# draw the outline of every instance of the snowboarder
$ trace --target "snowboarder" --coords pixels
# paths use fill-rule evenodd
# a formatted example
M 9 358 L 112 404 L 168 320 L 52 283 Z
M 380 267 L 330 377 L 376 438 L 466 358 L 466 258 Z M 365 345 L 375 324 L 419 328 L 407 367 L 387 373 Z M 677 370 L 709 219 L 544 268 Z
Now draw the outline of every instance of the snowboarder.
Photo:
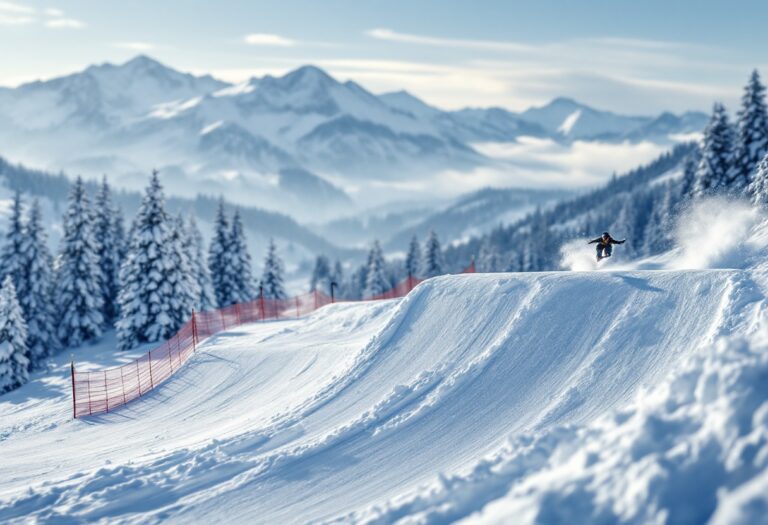
M 612 238 L 608 232 L 603 232 L 602 236 L 592 240 L 588 244 L 597 243 L 597 262 L 605 258 L 611 257 L 612 253 L 612 244 L 623 244 L 626 240 L 626 239 L 618 241 Z

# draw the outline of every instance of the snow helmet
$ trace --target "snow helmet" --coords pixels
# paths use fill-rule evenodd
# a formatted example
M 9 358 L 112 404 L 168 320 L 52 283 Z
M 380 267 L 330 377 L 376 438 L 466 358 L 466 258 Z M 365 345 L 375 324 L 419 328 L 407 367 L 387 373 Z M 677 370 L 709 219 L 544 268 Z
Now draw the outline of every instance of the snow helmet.
M 602 237 L 610 237 L 610 236 L 609 232 L 603 232 L 602 235 Z

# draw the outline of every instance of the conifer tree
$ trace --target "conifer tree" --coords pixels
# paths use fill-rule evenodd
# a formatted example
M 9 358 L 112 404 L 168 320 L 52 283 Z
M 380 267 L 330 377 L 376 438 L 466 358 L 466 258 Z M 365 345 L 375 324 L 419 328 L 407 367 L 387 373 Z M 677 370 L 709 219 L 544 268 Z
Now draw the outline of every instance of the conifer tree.
M 230 280 L 233 284 L 232 288 L 233 292 L 231 299 L 233 303 L 238 303 L 251 301 L 254 297 L 252 265 L 251 258 L 248 251 L 244 228 L 239 211 L 236 210 L 233 217 L 232 228 L 229 237 L 229 264 L 226 269 L 230 275 Z
M 324 293 L 330 293 L 330 283 L 333 279 L 329 259 L 323 255 L 318 255 L 316 258 L 310 281 L 310 291 L 319 290 Z
M 273 299 L 285 299 L 287 296 L 283 282 L 283 273 L 284 269 L 283 262 L 277 254 L 276 246 L 273 239 L 270 239 L 267 255 L 265 259 L 264 268 L 260 284 L 262 288 L 264 298 Z
M 128 239 L 126 236 L 123 210 L 117 205 L 114 212 L 114 221 L 113 225 L 114 237 L 118 258 L 121 265 L 124 260 L 127 253 L 128 245 Z M 119 266 L 118 268 L 118 279 L 119 277 Z
M 342 263 L 337 259 L 334 264 L 332 279 L 338 286 L 342 286 L 341 285 L 344 279 L 344 273 Z
M 24 273 L 18 288 L 18 298 L 28 329 L 27 345 L 29 349 L 30 364 L 31 368 L 38 368 L 46 358 L 54 354 L 60 347 L 56 334 L 52 292 L 53 288 L 53 277 L 52 258 L 47 245 L 47 238 L 42 221 L 39 203 L 34 201 L 30 210 L 23 247 Z
M 169 273 L 169 282 L 173 288 L 170 297 L 170 314 L 173 320 L 174 332 L 190 319 L 192 311 L 196 309 L 200 293 L 200 288 L 196 280 L 194 271 L 189 254 L 190 241 L 187 237 L 187 229 L 182 217 L 178 216 L 169 223 L 169 244 L 172 269 Z
M 209 248 L 209 257 L 208 262 L 214 291 L 218 306 L 222 307 L 234 304 L 235 300 L 234 284 L 231 279 L 231 274 L 229 270 L 230 260 L 230 242 L 231 228 L 225 212 L 223 198 L 219 203 L 214 225 L 214 235 Z
M 734 167 L 731 183 L 732 188 L 738 191 L 745 190 L 751 181 L 759 163 L 768 152 L 768 114 L 765 101 L 765 88 L 761 82 L 758 72 L 754 70 L 751 75 L 743 94 L 741 108 L 738 115 Z
M 695 195 L 704 196 L 716 193 L 728 191 L 728 186 L 731 180 L 733 165 L 733 133 L 724 107 L 721 103 L 716 103 L 710 120 L 705 130 L 700 149 L 701 156 L 697 170 Z
M 367 270 L 365 278 L 365 286 L 363 292 L 363 298 L 370 298 L 385 292 L 390 288 L 390 283 L 386 271 L 386 265 L 380 245 L 378 241 L 375 241 L 369 253 Z
M 178 243 L 174 238 L 168 215 L 165 210 L 164 197 L 157 170 L 153 172 L 139 210 L 131 229 L 132 233 L 127 256 L 121 268 L 120 279 L 122 285 L 118 298 L 120 318 L 117 324 L 118 347 L 123 350 L 128 350 L 142 343 L 160 341 L 173 335 L 190 313 L 188 304 L 189 296 L 184 288 L 185 274 L 190 268 L 179 267 Z
M 627 242 L 623 246 L 623 251 L 626 256 L 631 257 L 637 255 L 642 244 L 640 242 L 643 233 L 638 227 L 638 212 L 637 203 L 633 194 L 629 194 L 625 198 L 622 206 L 614 222 L 611 227 L 611 232 L 616 232 L 622 237 L 626 238 Z
M 16 287 L 20 285 L 25 271 L 24 266 L 25 262 L 22 255 L 25 233 L 22 216 L 23 215 L 21 194 L 17 191 L 14 195 L 8 227 L 5 234 L 5 240 L 0 253 L 0 268 L 2 268 L 2 276 L 10 275 Z
M 17 298 L 12 278 L 8 274 L 4 279 L 0 288 L 0 394 L 15 389 L 28 381 L 30 363 L 26 341 L 27 335 L 27 328 Z
M 424 253 L 424 260 L 422 266 L 422 274 L 424 278 L 429 278 L 444 274 L 444 262 L 441 248 L 438 237 L 434 230 L 430 231 L 430 232 L 426 242 Z
M 422 256 L 420 246 L 417 238 L 414 234 L 410 242 L 405 262 L 405 267 L 406 273 L 409 277 L 418 278 L 420 273 L 420 264 Z
M 102 278 L 98 262 L 98 253 L 99 247 L 94 237 L 91 208 L 82 179 L 78 176 L 70 192 L 68 208 L 63 221 L 64 232 L 63 245 L 59 258 L 56 280 L 55 298 L 58 315 L 57 332 L 58 339 L 66 346 L 76 346 L 101 336 L 104 322 L 103 313 Z
M 111 190 L 104 176 L 95 200 L 94 229 L 95 239 L 99 247 L 98 256 L 102 279 L 101 284 L 105 323 L 109 325 L 117 319 L 118 313 L 117 296 L 120 288 L 119 273 L 122 258 L 118 227 L 115 207 L 112 201 Z
M 190 216 L 187 228 L 187 239 L 188 243 L 187 250 L 191 262 L 195 280 L 200 290 L 200 293 L 195 304 L 195 309 L 199 311 L 207 311 L 215 308 L 217 303 L 212 284 L 211 277 L 207 261 L 204 255 L 203 237 L 197 226 L 194 216 Z
M 498 249 L 490 240 L 487 236 L 482 242 L 480 251 L 478 255 L 477 264 L 478 267 L 481 272 L 496 272 L 500 270 L 501 258 Z
M 762 208 L 768 207 L 768 154 L 766 154 L 759 164 L 752 182 L 748 188 L 747 192 L 753 204 Z
M 686 156 L 683 162 L 683 174 L 680 189 L 680 196 L 683 201 L 688 200 L 693 196 L 696 189 L 696 173 L 698 168 L 698 164 L 700 160 L 700 156 L 698 146 L 690 154 Z
M 654 199 L 651 214 L 645 227 L 643 253 L 646 255 L 652 255 L 664 252 L 672 247 L 674 219 L 673 215 L 675 204 L 673 193 L 671 185 L 667 184 L 663 189 L 661 194 Z

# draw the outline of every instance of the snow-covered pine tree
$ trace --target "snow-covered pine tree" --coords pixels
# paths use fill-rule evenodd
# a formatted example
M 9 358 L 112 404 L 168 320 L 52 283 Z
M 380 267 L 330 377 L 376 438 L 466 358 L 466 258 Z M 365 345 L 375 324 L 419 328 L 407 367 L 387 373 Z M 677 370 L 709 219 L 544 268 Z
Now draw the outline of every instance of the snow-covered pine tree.
M 207 261 L 204 255 L 204 243 L 202 235 L 198 228 L 194 217 L 190 215 L 187 227 L 187 237 L 188 243 L 187 250 L 193 270 L 194 277 L 200 290 L 199 296 L 195 304 L 195 309 L 199 311 L 207 311 L 215 308 L 217 303 L 212 284 L 211 277 Z
M 752 181 L 748 188 L 747 192 L 752 203 L 757 206 L 764 208 L 768 208 L 768 154 L 766 154 L 758 165 L 756 172 Z
M 114 239 L 119 260 L 121 265 L 124 260 L 127 253 L 128 245 L 128 239 L 126 236 L 123 209 L 116 205 L 114 213 L 114 220 L 113 225 Z M 119 277 L 119 266 L 118 268 L 118 279 Z
M 219 204 L 214 224 L 214 235 L 210 245 L 208 263 L 215 295 L 218 306 L 222 307 L 234 304 L 234 284 L 231 279 L 231 274 L 229 270 L 230 262 L 230 240 L 231 230 L 222 199 Z
M 375 241 L 369 253 L 368 261 L 369 261 L 367 269 L 363 294 L 363 298 L 370 298 L 385 292 L 390 288 L 390 284 L 386 269 L 386 265 L 380 245 L 378 241 Z
M 168 278 L 173 290 L 170 296 L 170 308 L 169 312 L 174 322 L 174 332 L 178 330 L 191 316 L 192 311 L 197 308 L 197 304 L 200 293 L 200 288 L 195 278 L 195 273 L 190 259 L 189 250 L 190 242 L 187 236 L 187 229 L 182 217 L 178 216 L 169 222 L 169 246 L 171 250 L 170 254 L 173 270 L 169 271 Z
M 0 288 L 0 394 L 15 389 L 28 381 L 30 363 L 26 341 L 27 337 L 27 328 L 17 298 L 12 278 L 8 274 L 4 279 Z
M 24 273 L 18 288 L 18 298 L 27 326 L 30 368 L 38 368 L 46 358 L 54 354 L 60 347 L 56 334 L 52 292 L 53 288 L 53 279 L 52 258 L 47 245 L 47 238 L 42 221 L 39 202 L 33 201 L 26 227 L 26 233 L 22 249 L 22 257 L 24 261 Z
M 686 156 L 683 162 L 683 174 L 680 187 L 679 194 L 682 201 L 686 201 L 692 197 L 696 189 L 696 174 L 700 160 L 700 154 L 699 149 L 697 146 L 690 154 Z
M 2 276 L 10 275 L 16 287 L 21 284 L 25 271 L 24 266 L 25 262 L 22 255 L 25 234 L 26 234 L 22 218 L 22 210 L 23 206 L 20 192 L 16 191 L 14 195 L 8 226 L 5 235 L 5 240 L 0 253 L 0 267 L 2 270 Z
M 551 249 L 551 243 L 549 227 L 547 220 L 540 208 L 537 208 L 532 216 L 529 236 L 524 248 L 525 264 L 525 271 L 540 271 L 546 269 L 550 261 L 551 253 L 557 251 Z
M 251 258 L 248 251 L 244 228 L 239 211 L 237 209 L 233 216 L 232 227 L 230 234 L 229 256 L 230 262 L 228 268 L 230 275 L 230 279 L 233 284 L 233 291 L 232 302 L 237 303 L 246 302 L 251 300 L 255 297 L 253 286 L 254 280 L 253 275 Z
M 333 282 L 335 282 L 339 288 L 342 284 L 344 279 L 344 273 L 342 263 L 337 259 L 334 264 L 332 275 L 331 277 Z
M 505 271 L 510 272 L 518 272 L 523 271 L 523 259 L 522 252 L 513 251 L 508 254 L 508 262 Z
M 415 234 L 411 239 L 405 261 L 405 270 L 408 277 L 418 278 L 420 274 L 420 265 L 422 256 L 421 249 L 417 236 Z
M 429 278 L 444 274 L 444 263 L 442 251 L 438 237 L 435 231 L 433 229 L 429 234 L 425 245 L 424 254 L 424 258 L 422 266 L 422 274 L 424 278 Z
M 697 169 L 695 195 L 704 196 L 727 191 L 733 167 L 733 131 L 728 119 L 724 106 L 719 103 L 715 103 L 710 121 L 705 129 L 700 148 L 701 156 Z
M 101 285 L 104 308 L 104 320 L 107 325 L 112 324 L 118 316 L 117 296 L 120 288 L 119 273 L 121 263 L 122 249 L 116 222 L 116 210 L 112 200 L 110 187 L 104 177 L 95 199 L 94 222 L 94 231 L 95 239 L 100 247 L 98 252 L 99 264 L 102 278 Z
M 287 295 L 284 288 L 283 277 L 284 266 L 282 261 L 278 255 L 274 240 L 270 239 L 267 255 L 265 259 L 264 268 L 260 284 L 262 288 L 264 298 L 273 299 L 285 299 Z
M 163 193 L 157 170 L 153 171 L 139 210 L 131 228 L 132 233 L 128 253 L 120 271 L 121 288 L 118 298 L 120 318 L 117 324 L 118 349 L 129 350 L 142 343 L 159 341 L 173 335 L 179 327 L 180 315 L 186 297 L 177 297 L 183 279 L 182 270 L 175 266 L 174 247 L 169 218 L 165 210 Z
M 488 273 L 500 271 L 501 259 L 498 249 L 491 241 L 489 237 L 483 239 L 477 260 L 478 271 Z
M 320 290 L 322 292 L 328 294 L 330 293 L 330 283 L 332 279 L 330 263 L 327 257 L 323 255 L 318 255 L 315 260 L 315 264 L 311 275 L 310 284 L 310 291 Z
M 623 252 L 628 257 L 632 257 L 639 254 L 642 244 L 638 242 L 641 237 L 643 232 L 639 231 L 637 216 L 639 211 L 637 207 L 637 202 L 634 194 L 629 194 L 625 196 L 623 204 L 614 222 L 609 230 L 621 236 L 616 239 L 622 238 L 626 238 L 626 242 L 623 246 Z
M 742 97 L 741 109 L 738 114 L 733 176 L 730 182 L 732 190 L 743 191 L 750 183 L 758 164 L 768 152 L 768 114 L 765 101 L 765 88 L 761 82 L 758 72 L 754 70 L 751 75 Z
M 58 262 L 54 299 L 59 317 L 57 324 L 57 337 L 65 346 L 76 346 L 101 336 L 104 323 L 103 313 L 102 278 L 98 262 L 98 253 L 99 247 L 94 237 L 91 208 L 82 179 L 78 176 L 70 191 L 68 208 L 63 221 L 64 234 L 63 243 Z
M 644 239 L 644 243 L 642 251 L 643 255 L 654 255 L 669 250 L 672 245 L 674 220 L 673 214 L 675 205 L 674 193 L 670 184 L 666 184 L 661 193 L 653 201 L 653 206 L 652 211 L 645 228 Z

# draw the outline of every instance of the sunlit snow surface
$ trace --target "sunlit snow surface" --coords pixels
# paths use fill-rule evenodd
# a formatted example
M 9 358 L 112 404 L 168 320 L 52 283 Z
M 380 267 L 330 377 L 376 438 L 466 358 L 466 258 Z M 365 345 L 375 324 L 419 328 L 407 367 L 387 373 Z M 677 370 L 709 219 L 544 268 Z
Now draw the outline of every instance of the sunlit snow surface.
M 484 523 L 758 523 L 766 517 L 768 486 L 768 338 L 764 316 L 764 226 L 755 214 L 730 251 L 707 258 L 710 269 L 664 271 L 686 251 L 640 263 L 637 270 L 615 261 L 598 271 L 448 276 L 427 281 L 404 300 L 327 306 L 306 319 L 245 326 L 210 339 L 178 374 L 158 390 L 110 415 L 70 420 L 66 357 L 21 389 L 0 399 L 0 520 L 237 523 L 373 522 L 440 523 L 463 520 Z M 88 367 L 116 360 L 107 344 L 79 349 L 74 358 Z M 738 213 L 718 214 L 722 203 L 711 203 L 708 211 L 688 220 L 732 220 Z M 701 230 L 702 239 L 729 230 L 716 224 Z M 740 253 L 741 267 L 726 255 Z

